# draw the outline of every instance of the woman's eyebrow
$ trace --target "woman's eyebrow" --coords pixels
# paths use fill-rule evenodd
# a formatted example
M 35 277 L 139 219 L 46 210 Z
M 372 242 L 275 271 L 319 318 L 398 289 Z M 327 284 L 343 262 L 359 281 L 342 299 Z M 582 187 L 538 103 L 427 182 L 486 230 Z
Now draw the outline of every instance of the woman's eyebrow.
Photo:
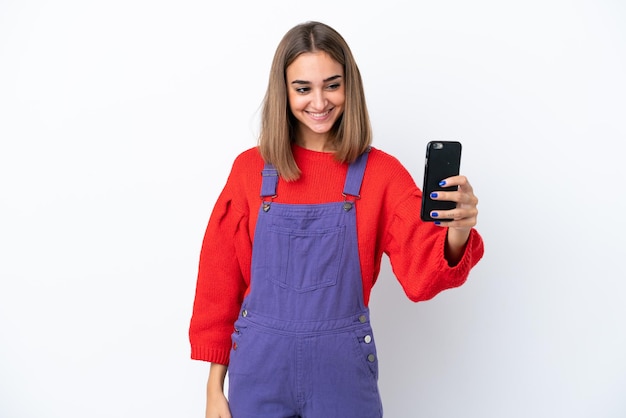
M 311 84 L 311 82 L 310 81 L 300 80 L 294 80 L 290 83 L 293 84 L 303 85 L 306 84 Z M 327 78 L 323 80 L 324 83 L 335 80 L 342 77 L 341 75 L 334 75 L 332 76 Z

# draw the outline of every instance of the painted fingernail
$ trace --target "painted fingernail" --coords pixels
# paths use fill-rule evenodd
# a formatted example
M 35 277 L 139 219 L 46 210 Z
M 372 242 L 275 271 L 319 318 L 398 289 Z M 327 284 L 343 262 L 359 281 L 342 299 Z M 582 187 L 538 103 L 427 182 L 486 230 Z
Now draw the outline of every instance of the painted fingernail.
M 439 221 L 435 221 L 434 223 L 435 225 L 439 225 L 442 223 Z
M 439 186 L 445 186 L 446 182 L 447 181 L 443 180 L 439 182 Z
M 438 197 L 438 193 L 434 192 L 433 191 L 430 195 L 431 198 L 436 198 Z
M 437 212 L 433 212 L 431 215 L 431 217 L 432 217 L 434 218 L 439 216 Z

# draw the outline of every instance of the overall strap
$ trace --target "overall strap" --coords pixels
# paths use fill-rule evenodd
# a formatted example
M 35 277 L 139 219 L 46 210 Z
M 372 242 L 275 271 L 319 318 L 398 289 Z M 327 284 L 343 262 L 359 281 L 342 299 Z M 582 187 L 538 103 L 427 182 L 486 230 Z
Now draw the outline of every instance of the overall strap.
M 349 195 L 360 199 L 360 190 L 370 150 L 369 146 L 368 149 L 364 152 L 349 166 L 343 192 L 344 196 Z
M 359 199 L 360 195 L 360 190 L 370 150 L 369 147 L 365 152 L 360 155 L 354 162 L 350 164 L 344 185 L 343 194 L 353 196 Z M 278 178 L 278 172 L 271 163 L 265 163 L 264 169 L 261 171 L 262 177 L 261 197 L 275 197 L 277 188 Z
M 278 172 L 272 164 L 266 163 L 261 173 L 262 177 L 261 198 L 268 197 L 276 197 L 276 192 L 278 180 Z

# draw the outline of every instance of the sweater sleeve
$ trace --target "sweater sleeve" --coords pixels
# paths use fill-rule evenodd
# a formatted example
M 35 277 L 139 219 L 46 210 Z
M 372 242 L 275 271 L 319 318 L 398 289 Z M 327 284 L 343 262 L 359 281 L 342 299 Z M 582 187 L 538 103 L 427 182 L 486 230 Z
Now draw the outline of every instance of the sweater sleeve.
M 388 230 L 385 251 L 388 255 L 394 272 L 408 298 L 415 302 L 431 299 L 443 290 L 460 286 L 465 282 L 471 269 L 482 258 L 484 250 L 482 238 L 474 228 L 471 232 L 462 259 L 454 266 L 449 265 L 444 255 L 447 228 L 438 227 L 431 223 L 422 221 L 419 217 L 422 194 L 420 190 L 415 187 L 414 191 L 407 197 L 400 201 L 394 209 Z
M 244 255 L 251 244 L 247 227 L 248 217 L 243 209 L 235 201 L 237 186 L 236 176 L 232 172 L 214 207 L 208 223 L 201 248 L 195 297 L 189 331 L 189 337 L 191 345 L 191 358 L 228 365 L 233 325 L 236 319 L 247 287 L 245 274 L 247 259 Z

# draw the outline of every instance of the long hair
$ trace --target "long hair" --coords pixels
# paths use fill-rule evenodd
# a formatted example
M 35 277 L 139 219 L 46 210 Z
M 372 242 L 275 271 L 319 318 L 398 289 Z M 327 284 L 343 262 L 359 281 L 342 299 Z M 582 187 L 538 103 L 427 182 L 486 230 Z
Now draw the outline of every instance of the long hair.
M 325 52 L 333 59 L 343 66 L 345 78 L 345 105 L 343 113 L 330 130 L 330 140 L 335 150 L 334 155 L 337 161 L 351 163 L 372 144 L 372 131 L 366 104 L 361 75 L 350 49 L 343 37 L 331 27 L 319 22 L 307 22 L 295 26 L 286 33 L 277 47 L 271 67 L 269 81 L 262 108 L 261 129 L 259 139 L 259 148 L 264 161 L 273 164 L 283 179 L 290 181 L 298 179 L 301 173 L 294 159 L 291 148 L 295 138 L 297 122 L 289 108 L 286 78 L 286 68 L 302 54 L 309 52 Z

